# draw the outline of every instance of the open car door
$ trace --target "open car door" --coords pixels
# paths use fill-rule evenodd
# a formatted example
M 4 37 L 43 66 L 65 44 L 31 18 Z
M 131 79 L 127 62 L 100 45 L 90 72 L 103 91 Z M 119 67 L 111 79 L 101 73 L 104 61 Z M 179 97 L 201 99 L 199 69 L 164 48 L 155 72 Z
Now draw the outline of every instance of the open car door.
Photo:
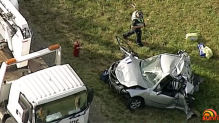
M 121 51 L 124 55 L 126 57 L 132 55 L 138 58 L 138 54 L 135 52 L 133 50 L 128 44 L 128 43 L 121 38 L 117 36 L 116 35 L 116 39 L 119 45 L 119 47 Z

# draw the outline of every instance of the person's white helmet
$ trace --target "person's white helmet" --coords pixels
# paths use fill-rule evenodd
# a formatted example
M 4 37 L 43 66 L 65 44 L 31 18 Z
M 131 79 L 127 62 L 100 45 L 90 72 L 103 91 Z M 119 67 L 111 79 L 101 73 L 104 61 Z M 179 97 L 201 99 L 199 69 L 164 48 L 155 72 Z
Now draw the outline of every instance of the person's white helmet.
M 131 20 L 138 19 L 143 19 L 143 15 L 142 11 L 135 10 L 137 11 L 134 11 L 132 15 Z
M 137 18 L 143 18 L 143 12 L 141 11 L 136 11 L 136 13 L 135 13 Z

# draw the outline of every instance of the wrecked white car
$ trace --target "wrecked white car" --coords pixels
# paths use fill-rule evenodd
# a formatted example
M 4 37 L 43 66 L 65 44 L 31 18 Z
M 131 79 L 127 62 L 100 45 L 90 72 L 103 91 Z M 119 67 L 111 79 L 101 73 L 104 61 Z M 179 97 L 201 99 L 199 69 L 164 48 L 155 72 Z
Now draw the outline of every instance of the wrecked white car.
M 109 76 L 109 85 L 127 98 L 126 105 L 129 109 L 133 109 L 133 110 L 145 105 L 158 107 L 163 108 L 169 108 L 171 109 L 176 108 L 184 111 L 187 115 L 187 120 L 194 114 L 191 109 L 192 107 L 192 101 L 194 100 L 193 93 L 199 90 L 199 85 L 202 81 L 198 76 L 191 71 L 190 63 L 190 59 L 189 55 L 185 52 L 180 52 L 177 54 L 170 54 L 166 53 L 157 55 L 146 59 L 139 59 L 137 55 L 132 50 L 128 49 L 121 45 L 122 38 L 116 37 L 121 49 L 125 54 L 125 58 L 112 64 L 108 70 Z

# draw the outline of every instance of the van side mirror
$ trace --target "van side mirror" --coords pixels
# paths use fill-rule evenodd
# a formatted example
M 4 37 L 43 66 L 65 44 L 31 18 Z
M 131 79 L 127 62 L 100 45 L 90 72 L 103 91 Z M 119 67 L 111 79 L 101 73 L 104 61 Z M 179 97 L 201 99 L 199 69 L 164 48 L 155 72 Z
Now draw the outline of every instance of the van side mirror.
M 93 95 L 94 93 L 92 88 L 88 88 L 88 98 L 87 96 L 88 103 L 91 103 L 93 99 Z
M 26 108 L 23 112 L 22 117 L 22 121 L 23 123 L 27 123 L 29 118 L 29 110 L 27 109 Z

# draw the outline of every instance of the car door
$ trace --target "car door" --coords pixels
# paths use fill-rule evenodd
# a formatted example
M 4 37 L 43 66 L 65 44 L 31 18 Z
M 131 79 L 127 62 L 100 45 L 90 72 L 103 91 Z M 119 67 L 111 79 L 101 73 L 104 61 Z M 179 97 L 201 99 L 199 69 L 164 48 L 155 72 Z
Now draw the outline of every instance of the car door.
M 168 88 L 173 80 L 171 76 L 167 75 L 169 76 L 164 77 L 154 90 L 152 91 L 151 92 L 149 96 L 149 102 L 148 106 L 149 105 L 162 108 L 174 108 L 175 106 L 176 99 L 175 97 L 176 93 L 172 90 L 169 89 L 171 88 Z
M 117 36 L 116 35 L 116 39 L 119 45 L 119 47 L 124 57 L 126 57 L 132 55 L 136 57 L 137 58 L 138 58 L 138 54 L 135 52 L 134 51 L 129 45 L 127 42 L 128 41 L 126 41 L 121 38 Z

